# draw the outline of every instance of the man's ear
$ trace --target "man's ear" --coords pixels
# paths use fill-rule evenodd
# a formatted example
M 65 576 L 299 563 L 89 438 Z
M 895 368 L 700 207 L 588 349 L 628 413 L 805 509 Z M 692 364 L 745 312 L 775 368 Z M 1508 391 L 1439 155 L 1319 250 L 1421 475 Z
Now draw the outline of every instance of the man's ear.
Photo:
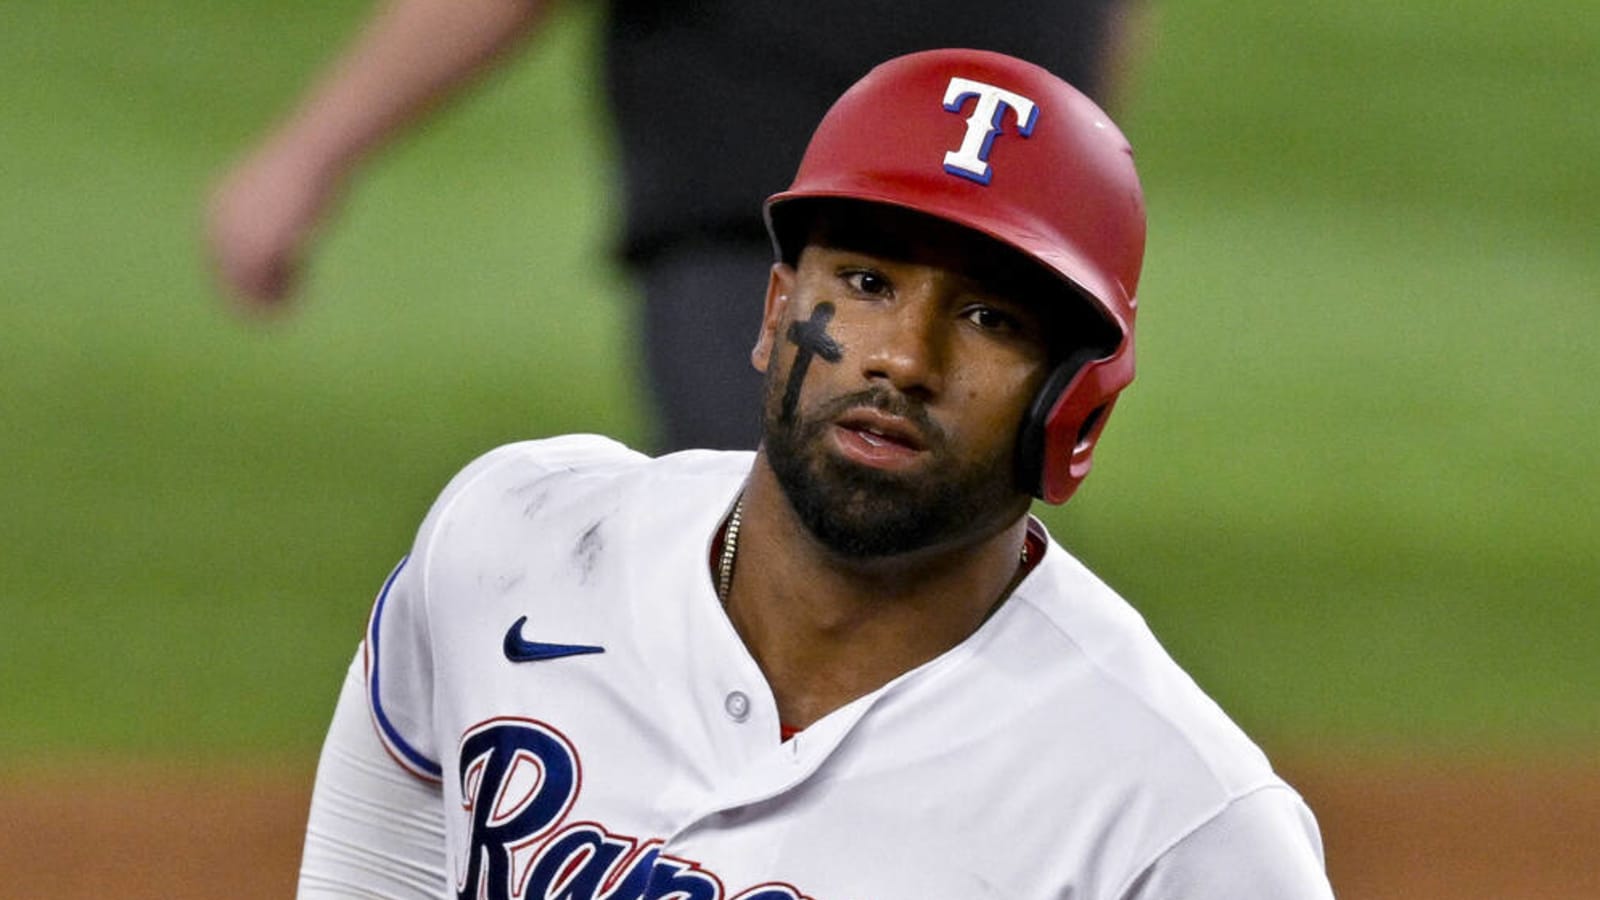
M 785 263 L 779 261 L 771 267 L 761 326 L 757 341 L 751 352 L 751 363 L 758 372 L 767 373 L 781 324 L 785 317 L 796 283 L 796 274 L 794 269 Z

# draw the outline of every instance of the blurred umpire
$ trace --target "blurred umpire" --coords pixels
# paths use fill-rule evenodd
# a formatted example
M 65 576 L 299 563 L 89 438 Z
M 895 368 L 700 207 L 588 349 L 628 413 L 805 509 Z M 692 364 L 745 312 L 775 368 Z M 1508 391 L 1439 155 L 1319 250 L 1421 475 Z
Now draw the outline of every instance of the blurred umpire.
M 625 214 L 619 250 L 645 296 L 639 327 L 661 452 L 691 447 L 747 450 L 757 443 L 759 382 L 747 358 L 762 312 L 747 299 L 762 289 L 772 250 L 759 214 L 762 199 L 786 183 L 811 130 L 835 98 L 879 60 L 918 50 L 950 46 L 994 50 L 1035 61 L 1105 105 L 1114 105 L 1116 84 L 1126 65 L 1138 0 L 1011 0 L 1005 3 L 883 0 L 612 0 L 604 25 L 605 80 L 619 141 Z M 300 263 L 314 232 L 364 161 L 539 31 L 551 5 L 541 0 L 389 0 L 289 116 L 228 173 L 211 198 L 207 231 L 210 254 L 223 289 L 247 307 L 274 307 L 296 291 Z

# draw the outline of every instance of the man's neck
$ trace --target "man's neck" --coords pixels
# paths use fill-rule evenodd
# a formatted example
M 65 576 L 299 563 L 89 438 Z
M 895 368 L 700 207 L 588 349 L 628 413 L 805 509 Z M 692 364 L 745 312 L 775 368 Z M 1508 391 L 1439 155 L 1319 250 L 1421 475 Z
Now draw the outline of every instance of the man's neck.
M 802 729 L 830 712 L 949 650 L 974 632 L 1015 585 L 1026 532 L 1025 514 L 995 533 L 967 543 L 889 558 L 864 561 L 845 559 L 819 544 L 793 511 L 764 461 L 759 458 L 743 497 L 743 515 L 731 585 L 726 602 L 730 619 L 767 677 L 784 724 Z

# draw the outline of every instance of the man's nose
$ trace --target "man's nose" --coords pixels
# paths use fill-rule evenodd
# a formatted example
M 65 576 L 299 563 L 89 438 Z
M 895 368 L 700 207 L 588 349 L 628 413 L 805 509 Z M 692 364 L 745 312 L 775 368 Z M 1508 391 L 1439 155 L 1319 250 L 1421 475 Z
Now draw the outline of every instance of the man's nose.
M 943 392 L 944 386 L 948 333 L 934 291 L 924 290 L 902 290 L 894 302 L 885 306 L 869 317 L 871 324 L 861 339 L 867 344 L 862 355 L 863 374 L 870 380 L 886 381 L 902 393 L 926 399 Z

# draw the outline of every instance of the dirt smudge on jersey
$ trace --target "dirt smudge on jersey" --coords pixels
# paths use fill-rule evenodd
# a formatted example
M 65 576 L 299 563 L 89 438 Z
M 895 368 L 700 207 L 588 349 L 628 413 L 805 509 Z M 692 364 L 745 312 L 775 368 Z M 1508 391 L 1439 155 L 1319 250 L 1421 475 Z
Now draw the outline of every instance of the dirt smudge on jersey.
M 579 575 L 579 584 L 588 583 L 597 565 L 599 557 L 605 546 L 605 540 L 601 533 L 601 527 L 607 521 L 603 518 L 592 523 L 580 536 L 576 544 L 573 555 Z

